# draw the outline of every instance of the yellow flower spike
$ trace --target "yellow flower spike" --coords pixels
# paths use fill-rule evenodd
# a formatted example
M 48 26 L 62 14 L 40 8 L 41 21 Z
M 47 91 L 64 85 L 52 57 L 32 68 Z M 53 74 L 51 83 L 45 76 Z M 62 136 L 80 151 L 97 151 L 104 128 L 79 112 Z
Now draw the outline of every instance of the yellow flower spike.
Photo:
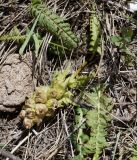
M 66 105 L 73 104 L 71 105 L 76 105 L 73 101 L 74 95 L 68 90 L 77 88 L 77 87 L 82 85 L 85 80 L 85 77 L 80 76 L 76 77 L 77 73 L 76 75 L 77 72 L 69 76 L 71 69 L 71 65 L 69 64 L 67 68 L 63 71 L 58 71 L 54 73 L 53 78 L 50 85 L 37 87 L 35 91 L 30 98 L 26 100 L 25 105 L 23 108 L 23 109 L 20 114 L 20 115 L 24 120 L 24 124 L 25 128 L 30 128 L 34 125 L 36 124 L 39 125 L 39 124 L 43 119 L 45 117 L 52 117 L 55 113 L 56 109 L 59 108 L 63 107 Z
M 65 105 L 73 104 L 72 103 L 71 99 L 65 97 L 63 98 L 62 99 L 58 101 L 59 105 L 60 108 L 64 106 Z
M 58 107 L 58 101 L 57 100 L 52 98 L 53 99 L 49 99 L 46 104 L 47 107 L 49 108 L 53 108 L 53 109 Z
M 43 121 L 41 120 L 45 117 L 41 117 L 35 116 L 35 118 L 33 120 L 33 126 L 34 124 L 38 125 Z
M 55 85 L 57 86 L 52 86 L 54 87 L 50 89 L 48 93 L 48 99 L 49 99 L 53 98 L 57 100 L 61 99 L 65 92 L 65 89 L 60 85 Z
M 36 104 L 36 115 L 40 117 L 41 117 L 45 116 L 48 111 L 48 107 L 44 104 Z
M 50 117 L 54 116 L 55 112 L 55 110 L 51 109 L 49 109 L 45 116 L 46 117 Z
M 25 118 L 26 114 L 26 111 L 24 110 L 22 110 L 19 115 L 19 116 L 21 119 Z
M 26 118 L 24 118 L 23 123 L 24 127 L 27 129 L 29 129 L 34 125 L 33 120 Z
M 51 84 L 54 84 L 55 80 L 56 81 L 60 84 L 65 85 L 61 83 L 64 83 L 67 75 L 69 75 L 69 74 L 71 70 L 71 63 L 69 63 L 66 68 L 65 70 L 61 71 L 56 71 L 53 76 L 53 80 Z M 64 87 L 65 87 L 65 86 L 64 85 Z
M 41 87 L 37 87 L 35 93 L 36 94 L 35 97 L 35 102 L 38 103 L 44 103 L 42 104 L 46 103 L 47 99 L 47 93 L 49 89 L 49 87 L 45 86 L 39 86 Z
M 71 76 L 66 79 L 66 82 L 68 87 L 73 89 L 74 88 L 77 86 L 77 80 L 74 75 Z
M 25 102 L 25 106 L 22 108 L 33 108 L 31 107 L 35 105 L 35 100 L 30 97 L 31 98 L 28 98 Z
M 28 119 L 33 119 L 35 116 L 35 110 L 30 108 L 28 108 L 26 109 L 26 113 L 25 117 L 30 118 Z
M 65 92 L 65 93 L 63 97 L 66 97 L 71 99 L 71 97 L 72 99 L 74 95 L 69 91 Z

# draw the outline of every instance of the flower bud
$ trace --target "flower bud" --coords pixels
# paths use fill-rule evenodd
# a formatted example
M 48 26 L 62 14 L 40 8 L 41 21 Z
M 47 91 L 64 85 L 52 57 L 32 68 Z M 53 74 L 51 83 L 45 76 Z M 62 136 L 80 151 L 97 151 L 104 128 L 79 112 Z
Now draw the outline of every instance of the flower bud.
M 32 120 L 31 119 L 25 118 L 23 122 L 23 124 L 26 129 L 30 129 L 34 124 Z
M 45 104 L 43 104 L 39 103 L 41 104 L 36 104 L 36 113 L 39 117 L 43 116 L 42 117 L 47 113 L 48 109 Z
M 26 112 L 25 110 L 22 110 L 19 115 L 19 116 L 21 119 L 25 118 Z
M 47 99 L 47 95 L 48 87 L 44 87 L 40 86 L 42 87 L 37 87 L 35 93 L 36 93 L 35 100 L 36 103 L 44 103 L 42 104 L 46 103 Z

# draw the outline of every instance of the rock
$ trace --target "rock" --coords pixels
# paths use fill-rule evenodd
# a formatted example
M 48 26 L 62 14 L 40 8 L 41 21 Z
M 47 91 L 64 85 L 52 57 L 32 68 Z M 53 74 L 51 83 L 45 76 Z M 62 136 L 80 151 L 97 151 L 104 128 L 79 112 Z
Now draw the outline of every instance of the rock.
M 23 61 L 19 59 L 19 54 L 10 54 L 6 59 L 0 71 L 0 111 L 5 111 L 12 112 L 16 110 L 17 107 L 18 109 L 25 100 L 26 96 L 30 95 L 33 90 L 34 90 L 34 86 L 32 76 L 32 71 L 28 64 Z

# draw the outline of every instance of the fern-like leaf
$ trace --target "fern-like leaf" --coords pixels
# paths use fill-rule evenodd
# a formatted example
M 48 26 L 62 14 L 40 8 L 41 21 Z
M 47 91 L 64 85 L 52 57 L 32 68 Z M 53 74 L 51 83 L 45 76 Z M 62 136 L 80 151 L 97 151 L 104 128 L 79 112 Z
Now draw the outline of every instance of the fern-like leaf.
M 130 160 L 137 160 L 137 145 L 134 145 L 132 148 L 132 154 L 131 152 L 132 156 L 130 158 Z
M 34 2 L 30 5 L 30 9 L 33 16 L 36 17 L 40 14 L 39 21 L 38 19 L 38 24 L 42 27 L 43 27 L 48 31 L 54 35 L 59 39 L 62 41 L 63 45 L 67 47 L 73 49 L 71 48 L 76 48 L 78 43 L 78 39 L 77 38 L 71 30 L 70 26 L 69 24 L 64 22 L 63 18 L 62 18 L 57 15 L 52 11 L 47 8 L 47 7 L 40 3 L 34 3 Z
M 100 23 L 97 16 L 95 9 L 95 8 L 94 4 L 92 8 L 92 13 L 90 17 L 90 47 L 89 49 L 93 54 L 97 53 L 101 54 L 100 39 Z
M 18 41 L 22 41 L 27 37 L 25 35 L 21 35 L 21 34 L 17 27 L 15 25 L 11 31 L 9 31 L 11 32 L 2 36 L 0 36 L 0 41 L 15 41 L 20 42 Z
M 7 34 L 5 35 L 4 35 L 0 37 L 0 41 L 18 41 L 16 42 L 24 40 L 26 37 L 27 36 L 21 35 L 23 36 L 19 35 L 21 36 L 15 36 Z
M 137 156 L 134 156 L 129 159 L 131 160 L 137 160 Z
M 106 130 L 108 123 L 108 122 L 110 119 L 110 118 L 107 114 L 111 109 L 112 107 L 110 99 L 106 96 L 103 93 L 102 89 L 99 87 L 98 87 L 94 89 L 94 92 L 90 93 L 86 93 L 86 98 L 89 104 L 90 103 L 94 108 L 94 109 L 87 112 L 86 118 L 87 122 L 86 120 L 87 125 L 90 127 L 91 132 L 90 134 L 90 138 L 88 142 L 84 145 L 84 147 L 87 153 L 93 153 L 94 155 L 93 160 L 98 160 L 101 152 L 104 147 L 107 146 L 107 142 L 105 138 L 107 134 Z
M 78 154 L 74 159 L 78 159 L 86 160 L 89 155 L 93 154 L 93 160 L 99 160 L 100 153 L 101 153 L 103 148 L 108 145 L 106 139 L 107 131 L 106 131 L 108 124 L 108 123 L 111 119 L 111 118 L 108 113 L 109 113 L 112 108 L 112 104 L 111 99 L 104 95 L 104 87 L 102 86 L 98 86 L 92 89 L 94 90 L 90 93 L 84 93 L 84 99 L 82 100 L 85 100 L 87 105 L 88 104 L 90 105 L 94 108 L 92 109 L 85 109 L 80 108 L 80 105 L 76 110 L 77 115 L 76 113 L 75 119 L 76 127 L 78 127 L 80 123 L 81 125 L 82 126 L 78 129 L 76 137 L 74 137 L 74 142 L 76 150 L 78 153 Z M 82 122 L 86 121 L 85 122 L 85 123 Z

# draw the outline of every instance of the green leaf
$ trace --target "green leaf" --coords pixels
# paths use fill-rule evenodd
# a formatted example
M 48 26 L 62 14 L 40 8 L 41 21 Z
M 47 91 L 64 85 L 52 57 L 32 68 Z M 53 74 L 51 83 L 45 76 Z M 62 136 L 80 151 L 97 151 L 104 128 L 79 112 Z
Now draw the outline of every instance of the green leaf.
M 31 3 L 34 4 L 41 4 L 42 2 L 42 0 L 31 0 Z
M 18 26 L 14 26 L 12 30 L 10 31 L 11 32 L 2 36 L 0 36 L 0 41 L 14 41 L 21 42 L 27 37 L 25 35 L 21 35 L 21 34 L 18 28 L 16 27 Z
M 131 160 L 137 160 L 137 156 L 134 156 L 129 159 Z
M 77 113 L 75 117 L 76 127 L 80 127 L 77 133 L 77 141 L 76 139 L 77 143 L 77 151 L 79 151 L 79 155 L 81 155 L 82 157 L 83 153 L 82 146 L 86 140 L 87 141 L 89 138 L 89 137 L 83 133 L 83 128 L 84 130 L 85 126 L 83 123 L 84 116 L 82 108 L 78 107 L 77 106 L 76 113 Z
M 94 107 L 95 108 L 87 112 L 86 117 L 86 122 L 88 126 L 89 126 L 91 130 L 90 137 L 89 141 L 85 144 L 84 143 L 84 147 L 87 151 L 85 152 L 90 153 L 94 153 L 93 159 L 96 160 L 100 159 L 99 158 L 100 153 L 101 153 L 103 148 L 106 146 L 107 146 L 107 142 L 105 138 L 107 134 L 106 130 L 108 123 L 111 119 L 108 114 L 108 113 L 112 108 L 112 104 L 111 99 L 107 97 L 107 96 L 103 94 L 104 90 L 101 86 L 99 86 L 94 88 L 92 93 L 85 93 L 86 100 L 88 103 Z
M 0 142 L 0 148 L 2 148 L 6 145 L 5 144 L 1 144 Z
M 76 156 L 70 160 L 86 160 L 83 156 L 79 155 L 77 156 Z
M 131 148 L 132 152 L 132 157 L 130 157 L 130 160 L 137 160 L 137 145 L 135 145 Z
M 129 43 L 131 42 L 133 34 L 133 31 L 131 27 L 125 27 L 127 28 L 123 28 L 121 31 L 122 36 L 123 40 L 124 40 Z
M 122 41 L 122 38 L 119 36 L 112 36 L 110 39 L 113 44 L 117 46 L 121 46 L 120 45 Z
M 12 35 L 16 36 L 20 36 L 21 35 L 19 29 L 18 30 L 17 26 L 14 26 L 10 33 L 11 37 Z
M 126 54 L 131 56 L 135 58 L 137 61 L 137 59 L 136 55 L 129 50 L 126 46 L 123 46 L 121 49 L 121 51 L 126 53 Z
M 92 15 L 90 17 L 90 46 L 89 50 L 94 54 L 97 53 L 101 54 L 100 39 L 100 34 L 101 28 L 100 30 L 101 26 L 100 28 L 100 23 L 97 16 L 95 9 L 95 8 L 94 4 L 92 10 Z
M 25 42 L 24 42 L 19 51 L 20 54 L 22 55 L 23 54 L 25 49 L 28 44 L 30 39 L 32 36 L 34 32 L 34 30 L 38 21 L 39 17 L 40 17 L 40 13 L 39 13 L 30 31 L 26 38 Z
M 76 148 L 77 153 L 78 151 L 78 156 L 86 158 L 84 159 L 86 160 L 89 155 L 93 154 L 93 160 L 99 160 L 100 154 L 102 151 L 108 144 L 106 140 L 107 132 L 107 127 L 111 118 L 109 114 L 108 114 L 112 109 L 112 100 L 104 94 L 105 87 L 103 85 L 99 85 L 99 86 L 93 88 L 92 91 L 93 92 L 85 92 L 84 95 L 84 99 L 86 103 L 92 106 L 92 108 L 84 110 L 79 106 L 76 110 L 75 120 L 77 128 L 83 121 L 83 119 L 87 121 L 84 122 L 86 123 L 81 125 L 77 132 L 77 136 L 75 138 L 77 143 Z
M 34 33 L 33 35 L 33 39 L 35 44 L 35 52 L 36 58 L 38 55 L 38 54 L 40 47 L 42 43 L 42 40 L 40 40 L 38 35 Z
M 40 16 L 38 20 L 38 24 L 42 27 L 46 29 L 49 32 L 56 36 L 62 42 L 64 46 L 68 47 L 70 49 L 76 48 L 78 44 L 78 39 L 71 30 L 70 26 L 69 24 L 64 22 L 64 19 L 57 15 L 52 11 L 47 8 L 47 7 L 42 4 L 36 3 L 37 4 L 32 3 L 30 6 L 30 10 L 33 16 L 36 17 L 40 14 Z

